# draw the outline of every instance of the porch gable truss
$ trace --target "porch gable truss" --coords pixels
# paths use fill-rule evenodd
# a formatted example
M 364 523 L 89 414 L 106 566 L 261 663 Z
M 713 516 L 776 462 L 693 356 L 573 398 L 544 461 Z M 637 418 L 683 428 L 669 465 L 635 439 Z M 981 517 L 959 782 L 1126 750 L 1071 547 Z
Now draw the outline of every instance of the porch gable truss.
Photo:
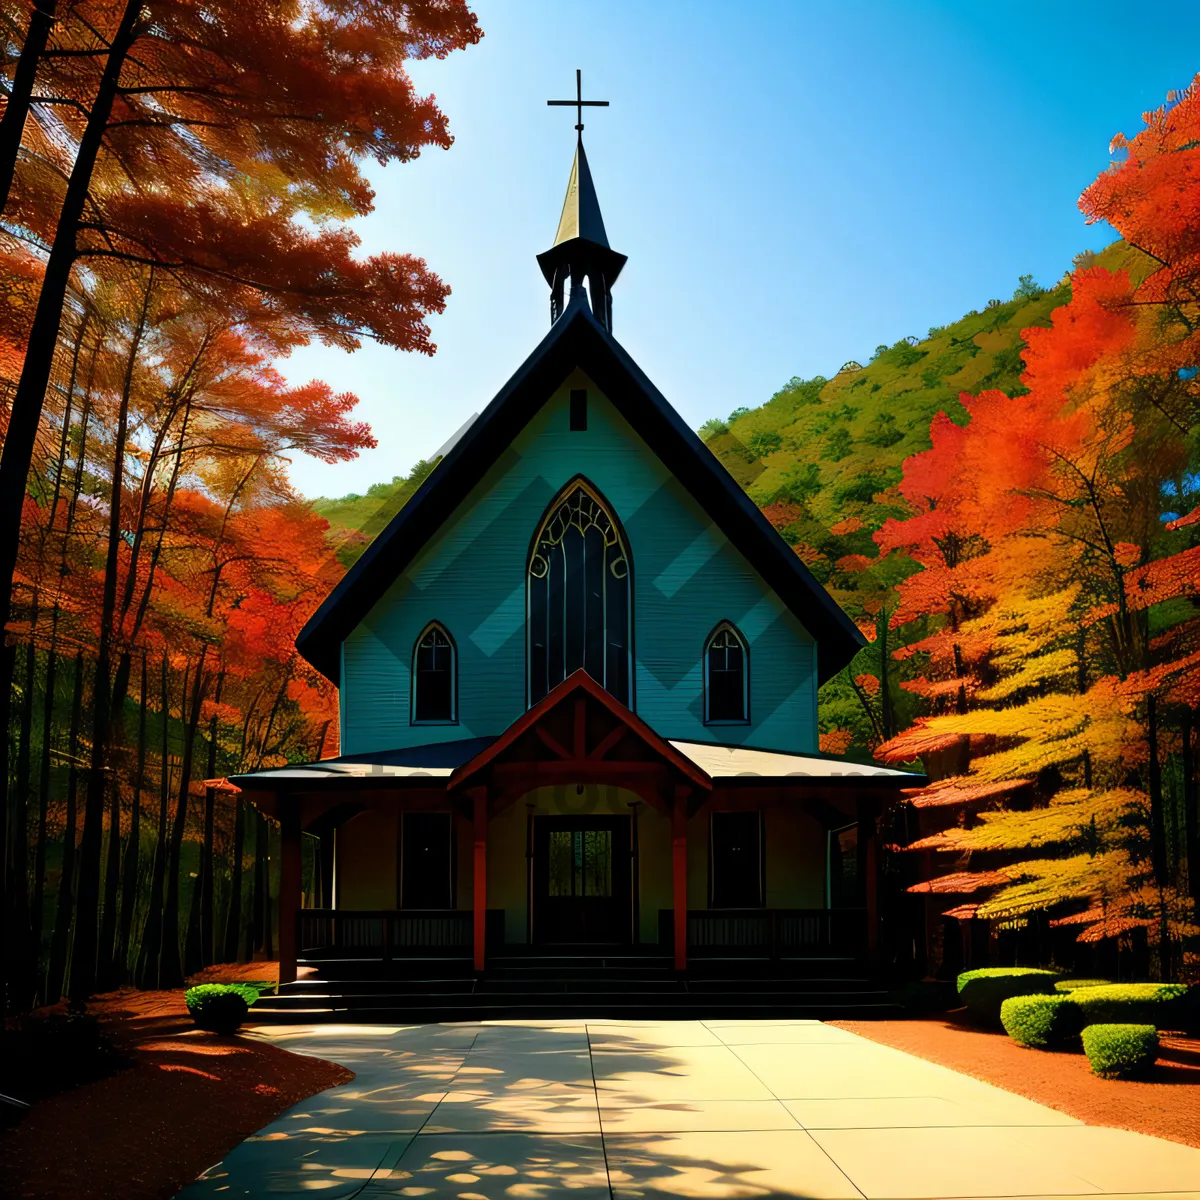
M 712 792 L 712 778 L 629 710 L 581 669 L 558 685 L 514 723 L 496 741 L 454 771 L 447 782 L 448 792 L 464 794 L 470 789 L 487 788 L 489 813 L 495 815 L 537 787 L 604 782 L 626 788 L 652 807 L 671 813 L 677 788 L 685 788 L 699 799 Z

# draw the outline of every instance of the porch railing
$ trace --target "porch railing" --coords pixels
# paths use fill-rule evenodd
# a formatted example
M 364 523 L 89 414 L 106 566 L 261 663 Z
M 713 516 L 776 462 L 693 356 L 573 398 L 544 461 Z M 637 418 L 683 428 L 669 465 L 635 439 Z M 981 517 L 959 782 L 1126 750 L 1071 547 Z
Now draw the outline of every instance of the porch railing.
M 830 909 L 724 909 L 690 910 L 687 915 L 688 957 L 738 957 L 780 959 L 814 957 L 860 957 L 866 952 L 866 910 L 862 908 Z M 473 950 L 473 912 L 467 909 L 393 910 L 300 909 L 296 914 L 297 950 L 300 958 L 360 958 L 384 961 L 423 957 L 471 958 Z M 504 946 L 504 909 L 488 909 L 486 935 L 489 951 Z M 673 946 L 674 913 L 672 909 L 659 909 L 659 950 L 668 954 Z
M 772 959 L 814 957 L 861 957 L 866 951 L 866 910 L 862 908 L 839 908 L 835 909 L 723 909 L 689 910 L 687 917 L 688 957 L 751 957 Z M 673 946 L 674 912 L 670 909 L 660 909 L 659 942 L 665 948 Z
M 303 957 L 357 957 L 387 961 L 407 957 L 440 956 L 470 958 L 473 950 L 473 914 L 471 910 L 449 909 L 359 910 L 327 909 L 301 909 L 296 913 L 298 954 Z M 503 910 L 487 910 L 487 940 L 494 945 L 503 939 Z

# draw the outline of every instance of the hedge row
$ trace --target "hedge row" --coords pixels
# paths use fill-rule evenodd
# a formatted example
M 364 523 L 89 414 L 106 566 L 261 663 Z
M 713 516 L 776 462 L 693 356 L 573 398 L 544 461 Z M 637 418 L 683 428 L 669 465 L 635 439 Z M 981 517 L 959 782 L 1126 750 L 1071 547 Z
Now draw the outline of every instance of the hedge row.
M 1032 968 L 985 968 L 959 974 L 957 984 L 959 996 L 970 1012 L 979 1019 L 993 1025 L 1002 1024 L 1002 1007 L 1008 999 L 1035 996 L 1059 997 L 1079 1006 L 1081 1025 L 1121 1023 L 1154 1025 L 1158 1028 L 1187 1028 L 1200 1017 L 1200 989 L 1189 989 L 1188 985 L 1155 983 L 1113 984 L 1097 980 L 1063 979 L 1051 971 Z
M 1058 978 L 1053 972 L 1029 968 L 990 968 L 962 973 L 958 978 L 958 993 L 972 1013 L 989 1024 L 998 1021 L 1017 1044 L 1038 1049 L 1066 1048 L 1080 1039 L 1095 1074 L 1105 1078 L 1136 1078 L 1144 1076 L 1154 1064 L 1158 1049 L 1158 1028 L 1189 1027 L 1200 1015 L 1200 991 L 1181 984 L 1114 984 L 1100 980 Z

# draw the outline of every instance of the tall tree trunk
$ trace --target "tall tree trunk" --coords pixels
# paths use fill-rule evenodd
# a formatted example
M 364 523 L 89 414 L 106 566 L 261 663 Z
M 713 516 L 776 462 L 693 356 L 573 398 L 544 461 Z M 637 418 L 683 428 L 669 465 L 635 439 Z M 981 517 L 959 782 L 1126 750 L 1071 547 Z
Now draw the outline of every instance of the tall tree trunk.
M 0 897 L 6 895 L 8 858 L 9 783 L 9 767 L 7 755 L 7 735 L 0 750 Z M 11 693 L 17 653 L 16 645 L 10 645 L 0 627 L 0 727 L 7 733 L 11 715 Z M 4 1027 L 2 1018 L 7 1011 L 8 983 L 10 968 L 7 923 L 0 919 L 0 1032 Z
M 242 864 L 244 853 L 245 825 L 244 802 L 240 794 L 236 797 L 234 837 L 230 872 L 231 882 L 231 892 L 226 924 L 222 960 L 226 962 L 241 961 L 241 935 L 243 871 Z
M 59 611 L 56 605 L 52 616 L 50 644 L 47 661 L 43 709 L 38 791 L 38 810 L 34 865 L 34 888 L 31 921 L 31 933 L 32 949 L 36 959 L 40 960 L 44 927 L 45 883 L 45 869 L 48 811 L 52 764 L 51 758 L 57 678 L 57 628 Z
M 57 0 L 33 0 L 29 26 L 24 39 L 0 124 L 0 212 L 6 207 L 17 162 L 38 66 L 54 21 Z
M 204 651 L 195 667 L 190 700 L 184 728 L 184 738 L 175 814 L 172 828 L 167 873 L 166 902 L 164 908 L 164 950 L 162 987 L 179 987 L 185 979 L 179 944 L 180 878 L 181 856 L 187 813 L 195 743 L 203 694 L 204 672 Z
M 212 787 L 208 787 L 205 794 L 204 845 L 201 874 L 202 892 L 202 904 L 200 916 L 202 953 L 206 965 L 217 961 L 215 924 L 214 879 L 215 792 Z M 217 750 L 216 734 L 217 728 L 217 717 L 215 711 L 209 721 L 207 770 L 206 779 L 215 778 Z M 220 705 L 225 675 L 223 671 L 218 676 L 214 699 L 216 705 Z
M 145 988 L 158 987 L 160 982 L 164 930 L 163 915 L 166 865 L 168 856 L 167 841 L 168 805 L 170 785 L 169 734 L 169 667 L 167 657 L 164 653 L 161 663 L 161 688 L 160 697 L 161 733 L 159 816 L 148 909 L 143 930 L 136 974 L 138 986 Z
M 46 851 L 49 796 L 51 784 L 51 756 L 57 683 L 59 606 L 57 595 L 53 604 L 46 670 L 41 727 L 41 748 L 38 777 L 38 810 L 33 877 L 34 883 L 30 937 L 33 972 L 41 987 L 45 977 L 40 971 L 44 925 Z M 55 481 L 39 558 L 47 558 L 47 543 L 54 533 L 63 490 L 70 439 L 72 411 L 81 353 L 91 317 L 90 311 L 85 310 L 74 339 L 55 469 Z M 72 498 L 59 556 L 59 584 L 65 571 L 67 539 L 71 529 L 86 443 L 86 423 L 89 404 L 85 403 L 83 421 L 81 428 L 80 469 L 76 474 L 76 490 Z M 92 369 L 94 373 L 96 353 L 92 355 Z M 92 379 L 89 375 L 88 390 L 89 399 Z
M 1182 738 L 1181 752 L 1183 780 L 1183 802 L 1188 884 L 1197 923 L 1200 923 L 1200 819 L 1196 757 L 1194 739 L 1197 728 L 1196 714 L 1189 710 L 1184 710 L 1181 732 Z
M 1148 779 L 1149 786 L 1151 859 L 1155 884 L 1159 899 L 1159 954 L 1161 979 L 1170 979 L 1172 972 L 1172 951 L 1165 895 L 1168 884 L 1168 857 L 1159 751 L 1157 698 L 1151 693 L 1147 698 Z
M 120 74 L 135 39 L 143 0 L 127 0 L 110 44 L 105 66 L 82 134 L 66 188 L 54 237 L 46 262 L 39 297 L 26 347 L 20 379 L 14 394 L 0 460 L 0 631 L 7 630 L 11 614 L 12 586 L 17 563 L 26 485 L 55 354 L 70 277 L 77 254 L 77 233 L 88 198 L 90 184 L 119 84 Z M 6 747 L 9 732 L 5 727 L 0 733 Z M 0 761 L 6 758 L 4 747 L 0 747 Z
M 97 953 L 97 980 L 101 990 L 107 990 L 118 981 L 115 962 L 118 900 L 120 887 L 121 827 L 121 789 L 115 777 L 110 786 L 109 839 L 107 849 L 104 877 L 104 896 Z
M 76 837 L 76 805 L 78 782 L 79 738 L 82 715 L 84 682 L 84 658 L 81 650 L 76 657 L 68 746 L 69 766 L 66 800 L 66 816 L 61 873 L 46 985 L 46 999 L 53 1004 L 63 993 L 74 905 L 75 843 Z
M 29 634 L 24 657 L 24 684 L 20 700 L 19 717 L 20 739 L 17 749 L 14 793 L 11 806 L 10 853 L 11 872 L 8 890 L 7 920 L 10 932 L 9 954 L 16 966 L 10 986 L 16 1010 L 21 1011 L 32 1006 L 36 990 L 34 977 L 29 906 L 28 806 L 31 784 L 33 716 L 37 668 L 35 641 L 37 602 L 35 594 Z
M 79 913 L 87 915 L 77 923 L 72 952 L 71 997 L 82 1001 L 94 991 L 103 948 L 98 941 L 103 813 L 108 770 L 109 750 L 121 709 L 113 706 L 114 692 L 123 700 L 122 674 L 127 687 L 129 667 L 128 653 L 121 656 L 117 681 L 110 678 L 118 580 L 125 453 L 133 375 L 146 324 L 153 287 L 153 269 L 146 283 L 140 315 L 130 344 L 114 439 L 108 538 L 100 617 L 98 649 L 93 696 L 92 742 L 80 852 Z M 111 936 L 105 961 L 111 962 Z
M 120 927 L 116 959 L 122 978 L 128 970 L 131 934 L 139 883 L 141 798 L 144 782 L 146 759 L 146 729 L 148 686 L 148 664 L 146 652 L 144 648 L 142 653 L 138 724 L 136 773 L 134 781 L 129 834 L 124 853 Z

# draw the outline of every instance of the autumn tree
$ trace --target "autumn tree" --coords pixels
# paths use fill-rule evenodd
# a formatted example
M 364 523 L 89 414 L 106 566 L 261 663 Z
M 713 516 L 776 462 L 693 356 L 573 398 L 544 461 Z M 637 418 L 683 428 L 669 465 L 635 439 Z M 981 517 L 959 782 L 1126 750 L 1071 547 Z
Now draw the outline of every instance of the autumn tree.
M 906 463 L 903 486 L 915 514 L 880 531 L 881 547 L 908 549 L 925 568 L 902 585 L 897 621 L 940 613 L 939 628 L 907 649 L 927 656 L 933 678 L 921 682 L 931 706 L 955 694 L 879 751 L 888 762 L 934 754 L 955 738 L 973 750 L 958 779 L 934 785 L 940 793 L 958 789 L 964 801 L 958 826 L 917 841 L 913 848 L 968 855 L 999 852 L 1005 861 L 989 876 L 978 916 L 1012 919 L 1045 910 L 1088 942 L 1144 927 L 1158 950 L 1158 969 L 1166 977 L 1182 968 L 1174 948 L 1198 929 L 1194 704 L 1200 691 L 1200 556 L 1189 511 L 1194 505 L 1200 392 L 1193 367 L 1200 355 L 1195 214 L 1200 99 L 1195 85 L 1156 113 L 1136 139 L 1116 141 L 1129 154 L 1086 191 L 1080 203 L 1091 219 L 1108 219 L 1140 253 L 1133 272 L 1082 266 L 1071 276 L 1071 302 L 1054 312 L 1051 328 L 1024 330 L 1026 395 L 1011 399 L 995 392 L 966 401 L 971 420 L 960 430 L 935 422 L 933 450 Z M 1185 834 L 1181 853 L 1171 850 L 1165 767 L 1173 758 L 1180 766 Z M 964 802 L 1005 784 L 1033 786 L 1034 803 L 978 809 Z M 957 446 L 955 461 L 927 470 L 946 444 Z M 1163 515 L 1169 497 L 1179 509 Z
M 397 253 L 355 258 L 356 239 L 343 222 L 371 210 L 373 196 L 358 167 L 368 155 L 380 163 L 411 160 L 427 145 L 449 145 L 447 122 L 431 98 L 417 96 L 405 69 L 409 59 L 445 54 L 479 39 L 475 20 L 461 0 L 312 7 L 289 2 L 263 6 L 101 0 L 71 6 L 39 56 L 26 138 L 36 140 L 36 152 L 19 160 L 3 219 L 13 235 L 45 250 L 44 268 L 0 461 L 0 621 L 8 623 L 27 478 L 68 297 L 80 293 L 80 269 L 99 279 L 129 279 L 131 270 L 156 271 L 202 304 L 232 314 L 237 324 L 271 324 L 277 349 L 316 338 L 351 348 L 365 335 L 403 349 L 432 353 L 425 315 L 442 310 L 447 289 L 419 259 Z M 111 665 L 105 660 L 93 708 L 93 759 L 84 811 L 79 903 L 85 913 L 97 910 L 105 748 L 111 740 L 121 676 L 104 686 Z M 96 934 L 85 921 L 76 933 L 73 989 L 86 995 L 95 977 Z M 116 562 L 108 562 L 101 599 L 101 628 L 110 629 L 117 605 Z M 120 510 L 120 449 L 115 447 L 114 513 Z M 139 358 L 136 329 L 130 340 L 130 362 Z

